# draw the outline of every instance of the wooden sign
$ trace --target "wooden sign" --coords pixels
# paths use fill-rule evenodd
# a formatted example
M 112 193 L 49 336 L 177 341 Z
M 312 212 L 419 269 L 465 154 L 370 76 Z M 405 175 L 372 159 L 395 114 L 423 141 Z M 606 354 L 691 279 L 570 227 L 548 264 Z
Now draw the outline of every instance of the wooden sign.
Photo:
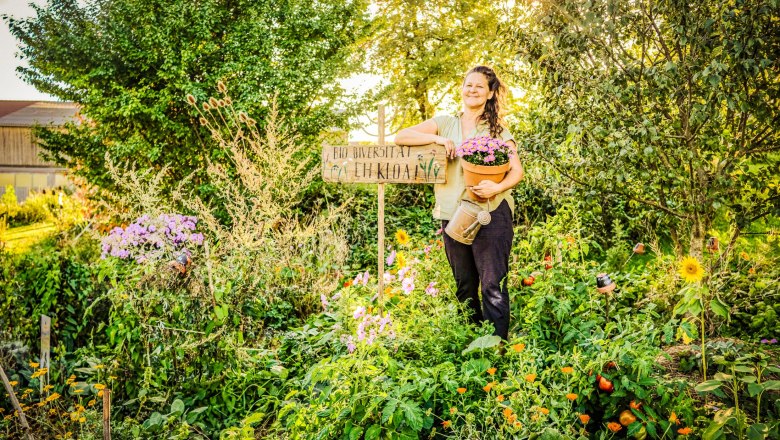
M 435 144 L 423 146 L 371 145 L 325 146 L 322 152 L 322 161 L 323 165 L 322 176 L 324 181 L 343 183 L 416 183 L 420 184 L 445 183 L 447 162 L 445 147 Z

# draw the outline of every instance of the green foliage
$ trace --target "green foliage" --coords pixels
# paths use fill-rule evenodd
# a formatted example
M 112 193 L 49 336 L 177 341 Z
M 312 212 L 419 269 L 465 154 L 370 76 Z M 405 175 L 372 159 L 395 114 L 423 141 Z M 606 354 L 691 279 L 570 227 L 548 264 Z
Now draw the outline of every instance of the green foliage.
M 776 187 L 778 98 L 780 91 L 775 65 L 780 41 L 773 29 L 780 12 L 780 5 L 773 1 L 705 2 L 696 3 L 662 2 L 635 4 L 608 0 L 582 4 L 578 2 L 537 3 L 528 8 L 527 26 L 513 28 L 513 37 L 521 59 L 529 64 L 528 83 L 538 87 L 542 103 L 527 115 L 532 125 L 519 144 L 551 165 L 563 177 L 587 192 L 619 195 L 648 215 L 653 223 L 668 229 L 680 253 L 685 244 L 695 256 L 701 253 L 704 237 L 718 216 L 730 219 L 739 231 L 767 214 L 778 212 L 780 197 Z M 689 234 L 689 242 L 683 243 L 683 234 Z
M 20 43 L 22 53 L 30 67 L 19 68 L 24 79 L 42 91 L 80 104 L 80 113 L 90 123 L 68 124 L 66 131 L 41 128 L 36 131 L 48 159 L 69 168 L 100 187 L 113 188 L 104 160 L 107 153 L 117 162 L 133 161 L 140 170 L 159 170 L 167 165 L 166 186 L 171 188 L 196 171 L 192 184 L 205 195 L 213 191 L 204 173 L 206 161 L 226 162 L 218 146 L 202 144 L 209 134 L 205 128 L 194 130 L 197 120 L 184 98 L 189 93 L 204 101 L 210 96 L 204 86 L 222 80 L 233 92 L 233 98 L 242 103 L 242 108 L 262 121 L 270 111 L 269 102 L 278 95 L 278 111 L 308 140 L 314 139 L 326 128 L 345 124 L 346 115 L 336 112 L 342 93 L 333 80 L 351 70 L 350 45 L 363 34 L 363 2 L 324 2 L 292 1 L 286 2 L 157 0 L 153 1 L 121 0 L 79 2 L 75 0 L 51 0 L 44 6 L 34 6 L 37 15 L 26 20 L 3 17 Z

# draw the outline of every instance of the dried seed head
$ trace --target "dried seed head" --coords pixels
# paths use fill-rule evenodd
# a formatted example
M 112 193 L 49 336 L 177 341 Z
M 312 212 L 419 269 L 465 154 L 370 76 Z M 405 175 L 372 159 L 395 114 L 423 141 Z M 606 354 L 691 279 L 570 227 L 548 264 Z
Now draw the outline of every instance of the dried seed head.
M 200 124 L 203 125 L 207 125 L 208 121 L 204 118 L 202 116 L 199 120 Z
M 191 94 L 187 94 L 186 98 L 189 104 L 194 105 L 197 103 L 196 98 Z
M 248 116 L 245 112 L 241 111 L 240 113 L 239 111 L 239 118 L 241 122 L 247 122 Z
M 205 111 L 209 111 L 211 108 L 209 104 L 207 103 L 203 103 L 203 110 Z
M 224 107 L 226 104 L 224 100 L 222 99 L 221 98 L 218 102 L 219 107 Z
M 225 93 L 227 90 L 226 86 L 225 86 L 224 82 L 220 81 L 218 81 L 217 86 L 219 92 L 221 93 Z
M 232 99 L 229 97 L 225 97 L 224 100 L 225 104 L 229 106 L 232 105 Z
M 252 126 L 256 125 L 256 120 L 252 119 L 253 118 L 248 118 L 248 120 L 246 121 L 248 125 Z
M 212 97 L 210 97 L 209 100 L 209 104 L 213 107 L 218 107 L 218 102 L 216 98 Z

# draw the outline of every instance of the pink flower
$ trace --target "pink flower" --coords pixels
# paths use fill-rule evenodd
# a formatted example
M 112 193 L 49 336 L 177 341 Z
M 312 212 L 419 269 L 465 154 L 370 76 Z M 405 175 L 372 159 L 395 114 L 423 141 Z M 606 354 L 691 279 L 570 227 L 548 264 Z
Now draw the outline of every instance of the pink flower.
M 413 291 L 415 286 L 414 283 L 414 279 L 409 277 L 407 277 L 402 280 L 402 288 L 405 294 L 408 295 Z
M 434 297 L 437 295 L 439 291 L 435 288 L 436 282 L 430 282 L 426 289 L 425 290 L 426 294 L 430 295 L 430 296 Z

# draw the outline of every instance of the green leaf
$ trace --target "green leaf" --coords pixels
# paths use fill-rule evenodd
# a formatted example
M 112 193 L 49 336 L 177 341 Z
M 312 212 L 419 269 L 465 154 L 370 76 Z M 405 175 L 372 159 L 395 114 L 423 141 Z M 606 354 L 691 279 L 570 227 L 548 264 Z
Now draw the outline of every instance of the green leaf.
M 764 390 L 763 386 L 761 384 L 753 383 L 749 383 L 747 387 L 748 393 L 750 397 L 754 397 L 762 393 Z
M 766 424 L 760 423 L 758 424 L 754 424 L 749 426 L 747 430 L 747 436 L 749 440 L 762 440 L 767 438 L 769 434 L 769 428 Z
M 497 346 L 501 341 L 501 337 L 492 335 L 487 335 L 478 338 L 471 342 L 471 343 L 467 348 L 462 351 L 462 355 L 465 355 L 477 350 L 485 350 Z
M 359 426 L 354 426 L 349 432 L 349 440 L 356 440 L 360 439 L 360 438 L 363 433 L 363 427 Z
M 175 399 L 171 405 L 171 409 L 170 414 L 172 415 L 179 416 L 184 413 L 185 406 L 183 401 L 179 399 Z
M 720 316 L 725 319 L 730 320 L 729 309 L 727 305 L 723 303 L 719 298 L 713 298 L 710 302 L 710 306 L 712 310 L 716 315 Z
M 382 411 L 382 423 L 387 423 L 390 419 L 394 413 L 399 402 L 396 398 L 390 398 L 385 405 Z
M 780 380 L 772 380 L 762 383 L 764 390 L 780 390 Z
M 709 380 L 698 384 L 695 388 L 695 390 L 700 393 L 709 392 L 714 390 L 718 388 L 722 385 L 722 382 L 717 380 Z
M 372 424 L 366 431 L 365 436 L 365 440 L 374 440 L 379 438 L 381 433 L 381 426 L 377 424 Z
M 423 412 L 418 405 L 414 402 L 408 401 L 404 401 L 401 405 L 407 425 L 417 432 L 421 430 L 423 425 Z

